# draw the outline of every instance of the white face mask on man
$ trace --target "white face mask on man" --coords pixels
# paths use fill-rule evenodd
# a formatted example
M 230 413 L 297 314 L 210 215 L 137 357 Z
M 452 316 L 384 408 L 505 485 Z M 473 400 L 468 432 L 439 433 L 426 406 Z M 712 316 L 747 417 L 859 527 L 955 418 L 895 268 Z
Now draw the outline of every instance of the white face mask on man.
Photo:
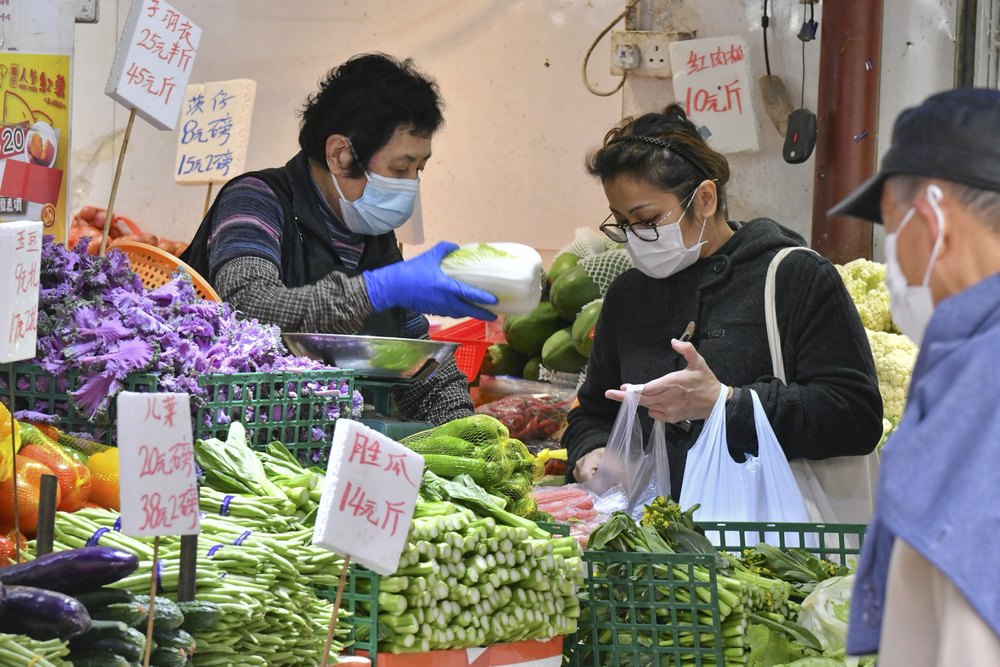
M 945 219 L 939 205 L 944 194 L 938 185 L 927 186 L 926 197 L 934 212 L 938 226 L 938 233 L 922 283 L 918 285 L 910 285 L 899 264 L 897 250 L 897 240 L 899 235 L 915 214 L 915 208 L 910 208 L 895 233 L 886 233 L 885 246 L 887 264 L 886 281 L 890 294 L 890 310 L 894 321 L 901 331 L 911 339 L 917 346 L 921 345 L 924 334 L 935 309 L 932 292 L 929 286 L 930 277 L 942 243 L 945 225 Z
M 706 242 L 702 240 L 707 222 L 707 218 L 703 219 L 702 228 L 697 242 L 690 249 L 685 245 L 680 225 L 695 198 L 696 190 L 691 195 L 679 221 L 656 227 L 658 235 L 657 240 L 647 241 L 633 235 L 626 243 L 626 248 L 636 268 L 647 276 L 658 279 L 666 278 L 688 268 L 700 258 L 701 247 Z M 667 217 L 674 211 L 670 211 L 663 219 Z

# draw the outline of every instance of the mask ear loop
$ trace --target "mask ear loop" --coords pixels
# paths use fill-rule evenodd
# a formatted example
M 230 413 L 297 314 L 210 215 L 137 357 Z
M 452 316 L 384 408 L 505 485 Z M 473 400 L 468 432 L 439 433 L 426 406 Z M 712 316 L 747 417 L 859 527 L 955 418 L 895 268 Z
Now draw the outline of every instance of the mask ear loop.
M 943 193 L 939 186 L 932 184 L 927 187 L 926 193 L 926 197 L 935 214 L 939 226 L 937 239 L 934 245 L 922 285 L 924 288 L 929 285 L 932 270 L 935 263 L 941 246 L 943 242 L 943 237 L 945 225 L 945 218 L 941 209 L 939 203 L 943 197 Z

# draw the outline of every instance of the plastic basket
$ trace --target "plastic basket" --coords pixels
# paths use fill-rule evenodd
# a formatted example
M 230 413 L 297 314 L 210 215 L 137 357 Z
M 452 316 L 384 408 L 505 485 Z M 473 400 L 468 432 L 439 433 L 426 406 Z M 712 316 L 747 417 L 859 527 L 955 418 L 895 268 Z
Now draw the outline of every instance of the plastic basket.
M 336 418 L 343 416 L 349 417 L 352 405 L 354 382 L 354 372 L 348 368 L 297 372 L 232 374 L 199 376 L 198 385 L 206 389 L 208 396 L 196 415 L 196 437 L 226 439 L 231 421 L 242 421 L 248 430 L 248 443 L 257 450 L 274 441 L 282 442 L 305 465 L 318 465 L 325 467 Z M 338 394 L 317 396 L 318 390 L 336 390 Z
M 584 555 L 586 571 L 577 636 L 567 640 L 566 654 L 572 667 L 637 667 L 644 664 L 653 667 L 684 667 L 725 664 L 714 556 L 704 554 L 659 554 L 586 551 Z M 858 524 L 843 524 L 706 522 L 700 524 L 708 533 L 721 535 L 719 550 L 734 553 L 755 546 L 757 536 L 775 537 L 782 549 L 789 543 L 798 545 L 821 558 L 843 562 L 860 551 L 866 526 Z M 694 567 L 704 568 L 708 576 L 695 579 Z M 698 636 L 699 642 L 689 641 Z
M 479 320 L 472 319 L 431 334 L 431 339 L 446 342 L 456 342 L 461 344 L 455 354 L 455 360 L 460 371 L 466 375 L 470 383 L 476 380 L 486 351 L 491 345 L 486 336 L 486 323 Z
M 69 400 L 69 394 L 77 389 L 80 372 L 73 370 L 58 378 L 49 373 L 36 364 L 24 363 L 14 363 L 13 367 L 15 382 L 14 398 L 15 402 L 14 411 L 27 410 L 60 417 L 60 427 L 63 431 L 89 434 L 105 444 L 112 444 L 114 430 L 108 426 L 115 423 L 115 401 L 110 402 L 107 419 L 96 425 L 90 421 L 87 415 L 79 413 Z M 124 390 L 135 392 L 155 392 L 157 387 L 157 376 L 150 374 L 131 374 L 123 380 Z M 6 388 L 10 370 L 10 364 L 1 364 L 0 369 L 0 381 L 4 388 L 0 393 L 0 399 L 6 405 L 9 401 L 9 392 Z
M 138 242 L 121 242 L 110 246 L 120 250 L 128 257 L 133 271 L 139 275 L 147 289 L 155 289 L 169 282 L 171 274 L 179 268 L 183 268 L 190 274 L 196 295 L 203 300 L 218 302 L 222 300 L 207 280 L 178 258 L 171 254 L 155 246 Z

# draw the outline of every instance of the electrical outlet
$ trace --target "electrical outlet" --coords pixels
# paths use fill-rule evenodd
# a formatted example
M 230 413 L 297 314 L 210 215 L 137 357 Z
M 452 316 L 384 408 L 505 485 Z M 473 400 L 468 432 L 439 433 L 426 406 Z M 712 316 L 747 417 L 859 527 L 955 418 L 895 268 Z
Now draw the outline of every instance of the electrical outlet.
M 644 31 L 619 31 L 611 33 L 612 59 L 610 72 L 614 75 L 622 75 L 627 71 L 629 76 L 645 76 L 663 78 L 670 78 L 672 74 L 669 53 L 669 43 L 688 36 L 679 33 Z M 619 56 L 622 48 L 630 45 L 638 54 L 638 65 L 633 68 L 623 67 L 624 62 Z
M 635 70 L 639 65 L 639 59 L 640 55 L 638 50 L 633 44 L 627 43 L 623 43 L 618 45 L 617 49 L 613 52 L 613 66 L 623 70 Z
M 75 0 L 75 23 L 97 23 L 99 20 L 99 0 Z

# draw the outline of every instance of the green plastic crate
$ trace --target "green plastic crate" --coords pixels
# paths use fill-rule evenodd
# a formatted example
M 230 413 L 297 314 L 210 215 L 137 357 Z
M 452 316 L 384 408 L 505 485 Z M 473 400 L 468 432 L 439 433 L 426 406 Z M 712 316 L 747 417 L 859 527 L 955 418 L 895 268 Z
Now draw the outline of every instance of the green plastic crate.
M 15 379 L 15 410 L 29 410 L 51 415 L 57 415 L 60 419 L 60 428 L 65 431 L 90 434 L 105 444 L 112 444 L 113 429 L 106 426 L 115 422 L 115 401 L 110 402 L 108 420 L 99 425 L 92 424 L 87 416 L 76 411 L 69 399 L 69 394 L 76 390 L 79 379 L 79 371 L 73 369 L 58 379 L 34 363 L 14 363 L 13 368 Z M 135 392 L 156 392 L 157 376 L 150 374 L 131 374 L 123 381 L 124 390 Z M 8 381 L 11 364 L 1 364 L 0 371 L 5 386 Z M 9 401 L 9 390 L 0 391 L 5 406 Z
M 247 428 L 249 445 L 261 450 L 272 441 L 282 441 L 304 464 L 325 467 L 335 422 L 329 413 L 350 416 L 354 384 L 353 369 L 272 373 L 255 373 L 199 376 L 198 384 L 208 392 L 205 404 L 196 411 L 196 437 L 226 439 L 231 421 L 242 421 Z M 316 389 L 330 390 L 340 389 L 339 395 L 315 396 Z
M 716 564 L 713 556 L 701 554 L 655 554 L 586 551 L 583 558 L 587 569 L 581 599 L 582 612 L 576 637 L 567 638 L 565 654 L 573 667 L 687 667 L 705 665 L 723 665 L 723 651 L 716 581 Z M 783 549 L 799 546 L 823 559 L 844 563 L 859 554 L 866 528 L 863 524 L 758 523 L 747 522 L 700 522 L 707 535 L 718 538 L 718 550 L 736 554 L 764 540 Z M 675 648 L 682 632 L 701 636 L 700 645 Z M 692 570 L 698 564 L 708 571 L 708 581 L 693 581 Z M 643 645 L 630 642 L 641 633 L 656 639 Z M 653 565 L 670 567 L 653 570 Z

